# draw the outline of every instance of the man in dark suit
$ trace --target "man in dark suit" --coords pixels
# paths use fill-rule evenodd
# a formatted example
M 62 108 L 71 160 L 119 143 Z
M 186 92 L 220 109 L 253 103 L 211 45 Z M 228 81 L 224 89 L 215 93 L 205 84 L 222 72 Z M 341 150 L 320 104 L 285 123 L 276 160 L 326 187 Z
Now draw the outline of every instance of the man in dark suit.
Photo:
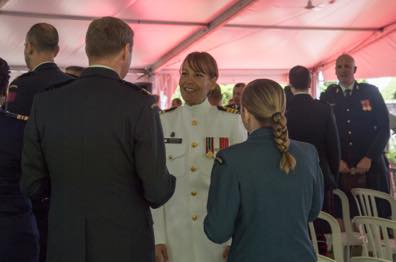
M 330 106 L 325 103 L 319 101 L 312 98 L 308 92 L 311 84 L 311 76 L 309 70 L 302 66 L 295 66 L 289 72 L 289 79 L 294 97 L 290 102 L 287 114 L 287 124 L 290 138 L 301 141 L 307 142 L 313 144 L 316 148 L 319 154 L 320 164 L 325 182 L 325 195 L 324 204 L 322 210 L 334 214 L 332 190 L 337 187 L 338 175 L 338 169 L 340 158 L 340 146 L 335 119 Z
M 173 194 L 175 185 L 175 178 L 168 173 L 165 164 L 165 156 L 162 130 L 157 109 L 153 97 L 134 85 L 122 80 L 127 74 L 131 60 L 133 32 L 126 23 L 119 19 L 110 17 L 104 17 L 93 21 L 89 26 L 86 37 L 86 51 L 90 65 L 77 80 L 62 87 L 37 95 L 33 105 L 31 117 L 26 127 L 22 160 L 23 174 L 21 184 L 22 191 L 29 196 L 35 198 L 46 192 L 49 183 L 51 188 L 47 261 L 70 262 L 134 261 L 139 262 L 154 261 L 154 239 L 150 207 L 156 208 L 165 203 Z
M 340 186 L 347 194 L 351 187 L 364 187 L 385 192 L 389 192 L 389 186 L 387 176 L 387 169 L 385 163 L 383 152 L 390 136 L 389 121 L 389 113 L 382 97 L 377 87 L 366 83 L 356 83 L 354 75 L 357 69 L 353 57 L 347 54 L 343 54 L 337 58 L 335 69 L 339 84 L 329 86 L 325 92 L 321 94 L 321 99 L 332 106 L 335 114 L 339 133 L 341 148 L 341 160 L 339 166 L 339 172 L 341 173 Z M 354 201 L 350 203 L 354 206 Z
M 27 33 L 25 41 L 24 55 L 26 64 L 30 71 L 16 78 L 10 85 L 7 91 L 6 102 L 4 106 L 5 111 L 11 113 L 19 115 L 21 120 L 27 120 L 30 113 L 34 95 L 54 85 L 58 85 L 72 80 L 72 78 L 63 73 L 54 62 L 54 60 L 59 50 L 58 42 L 59 38 L 56 28 L 49 24 L 45 23 L 39 23 L 32 26 Z M 47 196 L 42 198 L 33 200 L 33 211 L 36 218 L 40 236 L 40 261 L 44 262 L 46 253 L 48 222 L 48 211 L 49 205 Z M 21 135 L 18 139 L 22 143 L 23 136 Z

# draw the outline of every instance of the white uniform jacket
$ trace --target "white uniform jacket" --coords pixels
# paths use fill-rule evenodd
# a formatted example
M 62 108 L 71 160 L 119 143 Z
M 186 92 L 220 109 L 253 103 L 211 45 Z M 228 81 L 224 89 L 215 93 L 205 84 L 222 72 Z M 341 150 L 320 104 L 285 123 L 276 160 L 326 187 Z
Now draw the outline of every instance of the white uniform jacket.
M 203 231 L 203 221 L 207 213 L 206 209 L 211 172 L 216 152 L 233 144 L 239 143 L 245 140 L 247 136 L 247 132 L 244 128 L 239 114 L 227 112 L 223 109 L 210 105 L 206 100 L 202 104 L 193 106 L 185 105 L 170 111 L 161 114 L 161 122 L 163 127 L 166 151 L 167 165 L 169 172 L 177 177 L 175 192 L 172 198 L 162 207 L 153 211 L 155 240 L 156 244 L 166 244 L 170 262 L 222 262 L 223 245 L 217 245 L 208 240 Z

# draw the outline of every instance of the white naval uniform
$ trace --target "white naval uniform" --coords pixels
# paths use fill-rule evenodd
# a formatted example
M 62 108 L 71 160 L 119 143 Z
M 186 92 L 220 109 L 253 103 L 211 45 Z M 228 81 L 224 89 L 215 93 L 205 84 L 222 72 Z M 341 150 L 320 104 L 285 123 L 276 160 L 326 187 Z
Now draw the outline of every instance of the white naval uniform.
M 223 262 L 222 255 L 225 245 L 218 245 L 208 240 L 204 233 L 203 226 L 203 221 L 207 213 L 206 207 L 210 182 L 211 171 L 215 154 L 220 148 L 220 138 L 228 140 L 229 145 L 239 143 L 245 140 L 247 136 L 247 132 L 244 128 L 239 114 L 226 112 L 210 105 L 206 99 L 202 104 L 193 106 L 185 105 L 171 111 L 161 114 L 161 121 L 163 128 L 166 149 L 167 165 L 169 172 L 177 177 L 175 193 L 171 199 L 161 208 L 153 210 L 155 240 L 156 244 L 166 244 L 170 262 Z M 207 138 L 213 138 L 214 144 L 214 156 L 210 157 L 206 150 Z

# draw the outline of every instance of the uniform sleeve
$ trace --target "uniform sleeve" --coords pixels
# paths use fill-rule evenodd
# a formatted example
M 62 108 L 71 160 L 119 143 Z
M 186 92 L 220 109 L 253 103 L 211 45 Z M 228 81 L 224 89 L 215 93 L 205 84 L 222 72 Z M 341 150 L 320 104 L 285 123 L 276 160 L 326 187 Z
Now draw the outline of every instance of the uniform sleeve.
M 234 123 L 232 131 L 232 136 L 230 145 L 241 143 L 247 139 L 247 132 L 243 125 L 240 114 L 239 116 L 238 114 L 234 120 Z
M 314 161 L 312 161 L 314 168 L 315 173 L 314 176 L 312 203 L 311 208 L 308 219 L 310 221 L 314 221 L 318 216 L 322 208 L 324 196 L 324 180 L 322 172 L 319 163 L 319 159 L 316 150 L 312 150 L 314 155 Z
M 49 196 L 49 174 L 41 145 L 41 139 L 38 124 L 38 120 L 39 116 L 38 112 L 39 104 L 39 95 L 34 100 L 30 117 L 25 128 L 24 137 L 24 144 L 22 154 L 22 174 L 20 182 L 22 193 L 34 200 L 40 200 Z
M 212 172 L 208 198 L 207 209 L 208 213 L 204 221 L 204 230 L 207 237 L 212 241 L 219 244 L 224 243 L 232 237 L 234 229 L 234 225 L 237 217 L 240 203 L 239 188 L 237 177 L 230 166 L 225 163 L 221 164 L 216 159 Z
M 159 207 L 161 208 L 153 209 L 151 210 L 154 224 L 153 227 L 154 228 L 155 244 L 167 244 L 166 242 L 165 229 L 165 216 L 164 211 L 165 213 L 164 207 Z
M 175 177 L 169 174 L 165 162 L 165 148 L 162 128 L 159 117 L 158 110 L 154 107 L 150 106 L 155 102 L 152 98 L 152 104 L 148 103 L 144 105 L 139 115 L 140 116 L 136 124 L 136 129 L 134 135 L 134 143 L 135 149 L 134 151 L 136 171 L 142 183 L 144 196 L 146 200 L 152 208 L 156 208 L 164 204 L 173 195 L 175 188 Z
M 335 176 L 335 181 L 338 181 L 338 173 L 339 165 L 341 157 L 340 144 L 337 125 L 336 124 L 335 116 L 334 115 L 331 108 L 329 110 L 329 114 L 327 124 L 326 143 L 327 157 L 332 174 Z
M 389 113 L 384 101 L 381 95 L 376 87 L 372 87 L 371 102 L 373 103 L 372 108 L 374 111 L 376 121 L 377 133 L 372 141 L 367 153 L 367 158 L 374 159 L 379 157 L 383 152 L 390 136 L 389 117 Z

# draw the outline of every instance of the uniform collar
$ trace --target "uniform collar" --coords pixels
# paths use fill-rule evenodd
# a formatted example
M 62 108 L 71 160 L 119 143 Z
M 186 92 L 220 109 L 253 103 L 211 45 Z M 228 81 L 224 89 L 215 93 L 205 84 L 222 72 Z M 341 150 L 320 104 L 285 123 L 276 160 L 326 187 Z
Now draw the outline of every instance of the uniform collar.
M 210 105 L 210 104 L 206 98 L 201 104 L 190 106 L 186 104 L 183 105 L 183 109 L 190 112 L 195 113 L 206 113 L 214 106 Z
M 41 63 L 35 67 L 32 71 L 39 71 L 45 69 L 57 68 L 57 66 L 54 62 L 50 61 L 46 61 L 42 63 Z
M 271 138 L 272 140 L 273 136 L 273 129 L 270 127 L 262 127 L 255 130 L 251 133 L 249 134 L 248 139 L 249 140 L 254 140 L 262 138 L 267 138 L 265 139 Z
M 83 71 L 80 77 L 80 78 L 89 77 L 98 76 L 106 78 L 112 78 L 110 79 L 120 80 L 120 78 L 118 74 L 113 70 L 110 68 L 109 68 L 102 66 L 90 66 Z

